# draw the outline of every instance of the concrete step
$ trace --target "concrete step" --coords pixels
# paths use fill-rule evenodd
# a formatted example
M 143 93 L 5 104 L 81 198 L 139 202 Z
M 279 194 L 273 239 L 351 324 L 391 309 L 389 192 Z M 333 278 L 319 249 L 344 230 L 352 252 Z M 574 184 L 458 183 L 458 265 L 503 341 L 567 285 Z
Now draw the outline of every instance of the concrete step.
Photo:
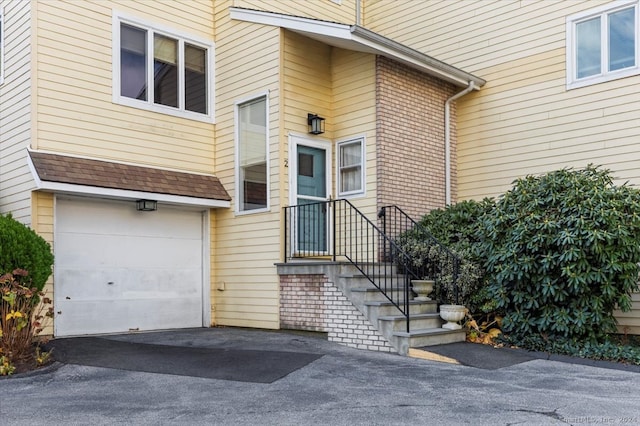
M 371 284 L 369 287 L 357 287 L 351 288 L 351 291 L 354 296 L 365 302 L 374 301 L 388 301 L 388 298 L 378 289 Z M 392 287 L 385 289 L 385 293 L 394 301 L 405 301 L 405 292 L 404 288 L 396 287 Z M 413 300 L 413 294 L 409 291 L 409 300 Z
M 417 348 L 427 346 L 432 346 L 460 342 L 464 342 L 466 338 L 466 332 L 464 329 L 458 330 L 450 330 L 439 328 L 431 328 L 427 329 L 420 329 L 412 330 L 408 333 L 403 331 L 395 331 L 391 337 L 394 347 L 398 348 L 401 355 L 407 355 L 409 348 Z
M 364 303 L 365 309 L 369 312 L 369 317 L 373 322 L 372 315 L 377 321 L 377 317 L 399 315 L 399 311 L 397 307 L 390 302 L 386 301 L 370 301 Z M 410 315 L 414 315 L 432 313 L 437 313 L 437 303 L 434 301 L 425 302 L 427 301 L 409 301 L 409 311 Z
M 369 263 L 361 265 L 362 269 L 370 275 L 397 274 L 399 269 L 394 264 L 388 263 Z M 345 263 L 341 265 L 339 274 L 344 275 L 354 275 L 361 274 L 360 270 L 354 265 Z
M 424 314 L 419 314 L 410 316 L 410 330 L 416 330 L 431 329 L 435 328 L 440 329 L 443 322 L 437 313 L 428 313 Z M 406 318 L 402 315 L 389 315 L 387 316 L 378 316 L 378 321 L 380 324 L 380 330 L 389 330 L 393 332 L 398 331 L 406 331 Z

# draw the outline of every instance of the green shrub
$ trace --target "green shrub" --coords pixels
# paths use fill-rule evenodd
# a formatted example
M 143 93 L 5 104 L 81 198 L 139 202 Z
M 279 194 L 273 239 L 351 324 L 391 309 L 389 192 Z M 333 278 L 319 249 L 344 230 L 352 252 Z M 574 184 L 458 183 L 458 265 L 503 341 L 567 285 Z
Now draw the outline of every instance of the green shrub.
M 29 271 L 29 275 L 32 281 L 32 285 L 36 287 L 39 291 L 43 289 L 47 279 L 51 275 L 53 262 L 53 258 L 50 245 L 41 237 L 25 225 L 15 220 L 9 215 L 4 216 L 0 214 L 0 275 L 10 273 L 16 269 L 21 269 Z
M 464 304 L 471 312 L 487 309 L 486 293 L 482 289 L 482 281 L 483 271 L 476 247 L 481 240 L 481 236 L 478 232 L 478 218 L 492 210 L 493 202 L 487 199 L 480 202 L 474 201 L 465 201 L 439 209 L 433 210 L 419 220 L 420 226 L 401 235 L 398 242 L 402 250 L 411 256 L 414 267 L 420 268 L 423 278 L 435 278 L 437 282 L 436 294 L 439 302 L 446 303 L 455 303 L 456 290 L 459 304 Z M 457 256 L 460 260 L 457 283 L 457 291 L 454 286 L 452 256 Z M 436 243 L 431 237 L 443 244 L 445 248 Z
M 534 334 L 551 339 L 555 336 L 593 342 L 603 339 L 609 333 L 616 331 L 616 321 L 613 315 L 614 309 L 629 310 L 631 306 L 631 292 L 637 289 L 640 255 L 640 191 L 626 185 L 616 186 L 607 170 L 590 166 L 581 170 L 564 169 L 539 176 L 529 176 L 515 181 L 515 186 L 498 200 L 493 212 L 482 217 L 481 223 L 483 239 L 480 249 L 487 256 L 485 266 L 489 295 L 506 314 L 502 324 L 504 331 L 520 338 Z
M 32 360 L 36 365 L 46 358 L 37 346 L 33 347 L 34 339 L 43 329 L 43 322 L 46 317 L 53 317 L 53 311 L 50 306 L 51 300 L 44 296 L 43 292 L 39 291 L 34 287 L 27 271 L 16 268 L 12 273 L 0 275 L 0 364 L 0 376 L 12 374 L 16 368 L 16 364 L 24 364 Z
M 581 341 L 564 337 L 545 338 L 540 335 L 531 335 L 520 337 L 511 335 L 498 338 L 505 343 L 537 351 L 566 355 L 597 360 L 605 360 L 640 365 L 640 347 L 636 344 L 626 344 L 619 342 L 613 337 L 603 339 L 599 342 L 585 341 Z

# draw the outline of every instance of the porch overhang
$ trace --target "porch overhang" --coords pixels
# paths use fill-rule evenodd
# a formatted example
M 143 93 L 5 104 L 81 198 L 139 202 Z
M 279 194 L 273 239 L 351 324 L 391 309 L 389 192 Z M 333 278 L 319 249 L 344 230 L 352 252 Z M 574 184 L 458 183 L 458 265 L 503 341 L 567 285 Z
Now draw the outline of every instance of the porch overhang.
M 280 27 L 319 41 L 328 45 L 348 50 L 369 53 L 384 56 L 461 87 L 467 87 L 472 81 L 476 90 L 485 84 L 485 80 L 436 59 L 423 53 L 357 25 L 351 25 L 283 14 L 235 7 L 230 7 L 230 18 L 237 20 L 265 25 Z
M 163 203 L 186 206 L 208 208 L 229 208 L 231 199 L 217 177 L 212 175 L 182 172 L 115 162 L 29 150 L 27 157 L 29 167 L 37 190 L 64 194 L 92 196 L 104 198 L 123 199 L 151 199 Z

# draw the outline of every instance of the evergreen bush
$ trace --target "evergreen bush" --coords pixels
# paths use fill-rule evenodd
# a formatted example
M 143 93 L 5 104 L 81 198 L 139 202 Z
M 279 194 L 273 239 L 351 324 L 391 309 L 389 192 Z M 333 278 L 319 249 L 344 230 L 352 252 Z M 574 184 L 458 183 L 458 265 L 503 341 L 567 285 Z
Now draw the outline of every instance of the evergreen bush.
M 52 274 L 53 257 L 50 246 L 46 241 L 27 226 L 13 219 L 11 215 L 0 215 L 0 275 L 10 273 L 17 269 L 27 270 L 33 286 L 39 291 L 43 289 L 47 279 Z
M 481 236 L 478 231 L 478 218 L 491 211 L 493 207 L 493 201 L 486 199 L 480 202 L 471 200 L 460 202 L 442 209 L 434 209 L 420 219 L 418 227 L 403 234 L 398 242 L 402 250 L 410 255 L 415 267 L 421 268 L 426 278 L 435 278 L 437 282 L 436 295 L 440 303 L 454 303 L 456 291 L 458 295 L 458 303 L 466 306 L 472 312 L 488 310 L 486 296 L 482 288 L 483 271 L 481 265 L 482 259 L 477 249 Z M 450 254 L 457 256 L 460 260 L 456 290 L 453 283 L 453 267 Z M 432 237 L 442 244 L 446 249 L 433 241 Z
M 483 240 L 479 250 L 486 255 L 485 266 L 488 294 L 506 314 L 502 324 L 504 331 L 520 338 L 530 335 L 540 335 L 547 339 L 558 337 L 594 342 L 617 330 L 613 311 L 618 308 L 627 312 L 631 307 L 631 292 L 638 289 L 638 277 L 640 257 L 640 191 L 627 185 L 615 186 L 608 170 L 589 166 L 582 170 L 563 169 L 540 176 L 530 176 L 514 181 L 514 187 L 498 200 L 492 213 L 482 216 L 480 223 Z

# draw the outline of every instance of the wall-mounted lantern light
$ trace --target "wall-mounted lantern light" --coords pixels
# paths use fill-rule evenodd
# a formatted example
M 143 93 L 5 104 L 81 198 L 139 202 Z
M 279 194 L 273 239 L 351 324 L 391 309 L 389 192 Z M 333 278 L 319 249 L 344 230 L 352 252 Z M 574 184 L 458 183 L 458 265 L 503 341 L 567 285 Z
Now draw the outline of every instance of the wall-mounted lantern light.
M 152 200 L 141 199 L 136 201 L 136 209 L 139 211 L 156 211 L 157 209 L 157 201 L 153 200 Z
M 325 119 L 315 114 L 308 113 L 308 132 L 315 135 L 324 133 L 325 129 L 324 124 Z

